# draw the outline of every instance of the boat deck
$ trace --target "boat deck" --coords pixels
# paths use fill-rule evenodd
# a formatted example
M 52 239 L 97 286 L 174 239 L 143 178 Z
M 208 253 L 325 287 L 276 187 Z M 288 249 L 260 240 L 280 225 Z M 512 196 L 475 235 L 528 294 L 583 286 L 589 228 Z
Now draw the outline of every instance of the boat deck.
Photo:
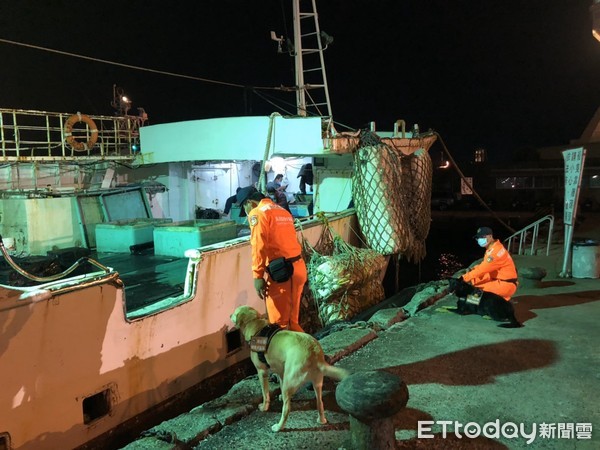
M 186 270 L 188 263 L 188 258 L 178 258 L 153 255 L 155 254 L 150 250 L 141 254 L 126 254 L 112 253 L 96 254 L 97 260 L 105 266 L 113 268 L 118 272 L 125 286 L 126 310 L 131 311 L 155 302 L 163 298 L 182 295 L 184 288 Z

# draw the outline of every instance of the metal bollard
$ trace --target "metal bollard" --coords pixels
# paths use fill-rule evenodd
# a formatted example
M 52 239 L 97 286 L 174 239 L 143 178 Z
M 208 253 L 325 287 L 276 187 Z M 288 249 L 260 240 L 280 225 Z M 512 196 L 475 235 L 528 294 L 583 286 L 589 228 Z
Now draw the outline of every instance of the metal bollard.
M 396 448 L 394 417 L 407 403 L 409 396 L 406 384 L 399 376 L 383 371 L 366 371 L 352 374 L 340 382 L 336 390 L 336 400 L 339 406 L 350 415 L 351 449 L 388 450 Z

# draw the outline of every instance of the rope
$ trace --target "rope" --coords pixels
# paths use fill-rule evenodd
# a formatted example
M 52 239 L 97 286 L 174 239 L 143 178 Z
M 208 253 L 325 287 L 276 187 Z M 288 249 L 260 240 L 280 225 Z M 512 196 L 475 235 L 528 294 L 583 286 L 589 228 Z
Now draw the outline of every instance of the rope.
M 49 48 L 0 38 L 0 42 L 34 49 L 62 55 L 86 60 L 137 70 L 171 76 L 181 78 L 188 79 L 227 86 L 242 88 L 246 88 L 248 86 L 240 84 L 187 75 L 137 66 L 88 56 Z M 284 90 L 280 87 L 254 87 L 254 89 L 277 90 Z
M 471 183 L 468 181 L 450 153 L 443 140 L 439 133 L 434 132 L 441 144 L 446 155 L 451 163 L 455 168 L 461 179 L 470 190 L 472 191 L 473 195 L 484 208 L 488 210 L 496 220 L 504 226 L 513 235 L 516 231 L 501 219 L 486 203 L 479 195 L 473 187 Z

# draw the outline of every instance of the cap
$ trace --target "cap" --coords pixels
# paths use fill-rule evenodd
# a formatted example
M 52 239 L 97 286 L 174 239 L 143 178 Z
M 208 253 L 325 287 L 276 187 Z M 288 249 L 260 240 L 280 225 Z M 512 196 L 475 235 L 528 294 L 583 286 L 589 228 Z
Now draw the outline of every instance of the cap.
M 240 210 L 239 217 L 245 217 L 246 213 L 243 207 L 244 202 L 254 193 L 258 190 L 252 186 L 248 186 L 241 189 L 236 195 L 236 203 L 240 206 Z
M 491 228 L 487 227 L 481 227 L 477 229 L 477 233 L 472 237 L 476 238 L 480 238 L 489 235 L 493 235 L 493 232 Z

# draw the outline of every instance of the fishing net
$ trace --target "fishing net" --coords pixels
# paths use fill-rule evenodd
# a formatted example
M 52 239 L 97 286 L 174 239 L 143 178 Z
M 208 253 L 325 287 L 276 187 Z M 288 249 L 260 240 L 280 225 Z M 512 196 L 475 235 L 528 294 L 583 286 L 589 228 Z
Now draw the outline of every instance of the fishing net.
M 426 255 L 425 240 L 428 235 L 431 217 L 430 207 L 432 172 L 432 163 L 427 151 L 420 149 L 410 155 L 406 155 L 392 145 L 382 142 L 378 136 L 371 132 L 364 132 L 361 136 L 360 148 L 354 154 L 355 164 L 352 187 L 353 200 L 361 230 L 369 247 L 384 255 L 397 254 L 413 262 L 421 261 Z
M 357 248 L 347 243 L 326 224 L 318 242 L 313 248 L 303 239 L 303 248 L 308 271 L 308 284 L 314 303 L 317 308 L 320 325 L 325 326 L 337 321 L 346 321 L 368 308 L 380 302 L 384 297 L 384 291 L 379 277 L 386 263 L 386 259 L 374 250 Z

